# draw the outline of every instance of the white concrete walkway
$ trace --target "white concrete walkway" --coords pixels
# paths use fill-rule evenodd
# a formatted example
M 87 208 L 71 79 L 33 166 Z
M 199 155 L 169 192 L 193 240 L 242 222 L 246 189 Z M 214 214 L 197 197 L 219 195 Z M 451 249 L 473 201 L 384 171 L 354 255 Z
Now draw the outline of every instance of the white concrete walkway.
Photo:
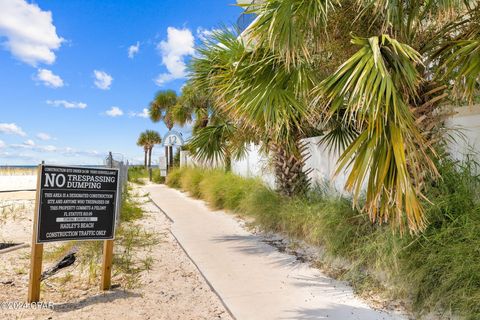
M 351 288 L 322 274 L 319 270 L 310 267 L 306 264 L 297 262 L 294 256 L 279 252 L 274 248 L 261 241 L 261 237 L 254 235 L 243 229 L 232 216 L 220 211 L 213 212 L 206 207 L 202 201 L 192 199 L 180 192 L 161 185 L 149 185 L 144 187 L 154 201 L 173 221 L 172 232 L 232 313 L 238 320 L 299 319 L 327 319 L 350 320 L 403 319 L 402 317 L 390 315 L 384 312 L 373 310 L 353 295 Z

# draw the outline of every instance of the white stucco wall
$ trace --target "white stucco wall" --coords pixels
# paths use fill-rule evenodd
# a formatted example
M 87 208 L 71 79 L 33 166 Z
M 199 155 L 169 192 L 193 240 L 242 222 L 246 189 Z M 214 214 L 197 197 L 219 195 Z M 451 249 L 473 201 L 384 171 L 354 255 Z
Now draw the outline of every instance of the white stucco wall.
M 455 110 L 457 114 L 447 121 L 448 127 L 457 130 L 461 133 L 461 135 L 453 133 L 455 139 L 455 143 L 449 143 L 449 149 L 451 153 L 456 159 L 463 160 L 466 154 L 476 153 L 480 152 L 480 105 L 475 105 L 473 106 L 469 106 L 458 108 Z M 480 161 L 480 156 L 476 158 Z
M 252 143 L 248 146 L 248 150 L 246 157 L 240 160 L 232 161 L 232 172 L 245 177 L 260 177 L 268 185 L 273 188 L 275 184 L 275 179 L 270 166 L 268 158 L 264 155 L 260 153 L 260 147 Z

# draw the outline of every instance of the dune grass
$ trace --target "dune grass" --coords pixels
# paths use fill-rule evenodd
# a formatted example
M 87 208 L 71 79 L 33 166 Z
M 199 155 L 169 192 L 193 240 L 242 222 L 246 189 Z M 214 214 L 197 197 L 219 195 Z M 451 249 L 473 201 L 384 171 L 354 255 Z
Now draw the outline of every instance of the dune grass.
M 142 272 L 151 270 L 153 260 L 148 253 L 151 248 L 160 240 L 158 235 L 146 230 L 138 221 L 143 218 L 145 213 L 141 206 L 141 202 L 134 197 L 130 188 L 128 186 L 123 193 L 121 210 L 120 215 L 120 221 L 116 228 L 113 262 L 113 279 L 126 289 L 138 287 L 141 283 L 140 279 Z M 75 246 L 78 250 L 77 259 L 80 270 L 85 270 L 91 283 L 97 283 L 100 279 L 101 266 L 103 247 L 103 241 L 68 241 L 59 246 L 55 247 L 50 251 L 45 251 L 45 260 L 52 262 L 57 261 Z
M 359 293 L 381 292 L 385 296 L 404 299 L 417 319 L 433 312 L 438 318 L 448 318 L 452 314 L 464 319 L 480 319 L 480 177 L 475 173 L 479 170 L 474 162 L 457 163 L 446 158 L 437 164 L 443 179 L 428 186 L 427 195 L 431 203 L 425 203 L 429 222 L 428 228 L 420 235 L 399 234 L 387 225 L 373 225 L 366 216 L 353 208 L 349 198 L 323 188 L 319 188 L 302 197 L 285 198 L 267 187 L 260 180 L 243 178 L 220 170 L 204 170 L 197 168 L 180 168 L 169 173 L 166 182 L 169 186 L 189 192 L 192 196 L 206 200 L 212 208 L 229 210 L 253 219 L 256 226 L 266 231 L 278 232 L 294 239 L 302 240 L 312 245 L 321 246 L 325 252 L 319 264 L 334 270 L 333 274 L 343 280 L 348 280 Z M 339 265 L 338 261 L 347 262 Z
M 146 180 L 147 182 L 149 178 L 149 173 L 147 169 L 145 167 L 141 166 L 133 166 L 129 168 L 128 173 L 128 181 L 138 184 L 143 185 L 144 185 Z M 165 177 L 162 177 L 160 173 L 160 169 L 158 168 L 152 168 L 152 182 L 157 183 L 164 183 L 165 181 Z
M 36 175 L 37 171 L 37 168 L 31 168 L 13 167 L 0 167 L 0 176 L 4 176 L 29 175 Z

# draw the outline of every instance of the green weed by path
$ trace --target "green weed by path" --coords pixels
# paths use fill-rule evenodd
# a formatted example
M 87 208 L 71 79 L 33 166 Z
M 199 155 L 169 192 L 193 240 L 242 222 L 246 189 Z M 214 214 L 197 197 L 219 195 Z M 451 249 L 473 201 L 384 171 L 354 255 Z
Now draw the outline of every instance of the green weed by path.
M 146 183 L 144 182 L 149 180 L 149 173 L 148 169 L 147 169 L 142 166 L 133 166 L 128 169 L 128 181 L 138 184 L 143 185 Z M 154 183 L 161 184 L 165 182 L 165 177 L 162 177 L 159 168 L 152 168 L 152 182 Z

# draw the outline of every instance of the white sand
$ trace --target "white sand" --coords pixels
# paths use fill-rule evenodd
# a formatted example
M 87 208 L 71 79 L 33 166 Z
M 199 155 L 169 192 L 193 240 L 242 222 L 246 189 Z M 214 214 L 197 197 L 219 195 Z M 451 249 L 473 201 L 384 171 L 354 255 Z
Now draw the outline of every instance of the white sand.
M 31 310 L 27 309 L 15 310 L 0 310 L 0 319 L 70 319 L 74 320 L 87 319 L 161 319 L 167 320 L 198 319 L 220 319 L 231 320 L 230 316 L 193 264 L 170 233 L 171 223 L 152 203 L 145 203 L 145 208 L 149 214 L 140 221 L 146 229 L 156 232 L 161 240 L 146 252 L 139 252 L 139 254 L 147 254 L 154 259 L 151 272 L 142 272 L 140 288 L 133 289 L 120 288 L 104 293 L 98 289 L 99 276 L 92 280 L 81 271 L 77 263 L 42 283 L 41 301 L 54 303 L 54 310 Z M 30 248 L 25 248 L 0 255 L 0 302 L 10 301 L 25 302 L 27 294 Z M 0 227 L 0 232 L 11 239 L 26 240 L 30 235 L 31 222 L 26 209 L 14 223 L 8 222 L 8 226 Z M 45 252 L 51 251 L 57 244 L 45 244 Z M 114 267 L 112 284 L 120 281 Z M 73 278 L 66 282 L 61 280 L 69 272 Z M 50 266 L 52 262 L 44 261 L 44 269 Z
M 36 183 L 37 177 L 34 175 L 0 175 L 0 191 L 9 190 L 15 190 L 36 189 Z

